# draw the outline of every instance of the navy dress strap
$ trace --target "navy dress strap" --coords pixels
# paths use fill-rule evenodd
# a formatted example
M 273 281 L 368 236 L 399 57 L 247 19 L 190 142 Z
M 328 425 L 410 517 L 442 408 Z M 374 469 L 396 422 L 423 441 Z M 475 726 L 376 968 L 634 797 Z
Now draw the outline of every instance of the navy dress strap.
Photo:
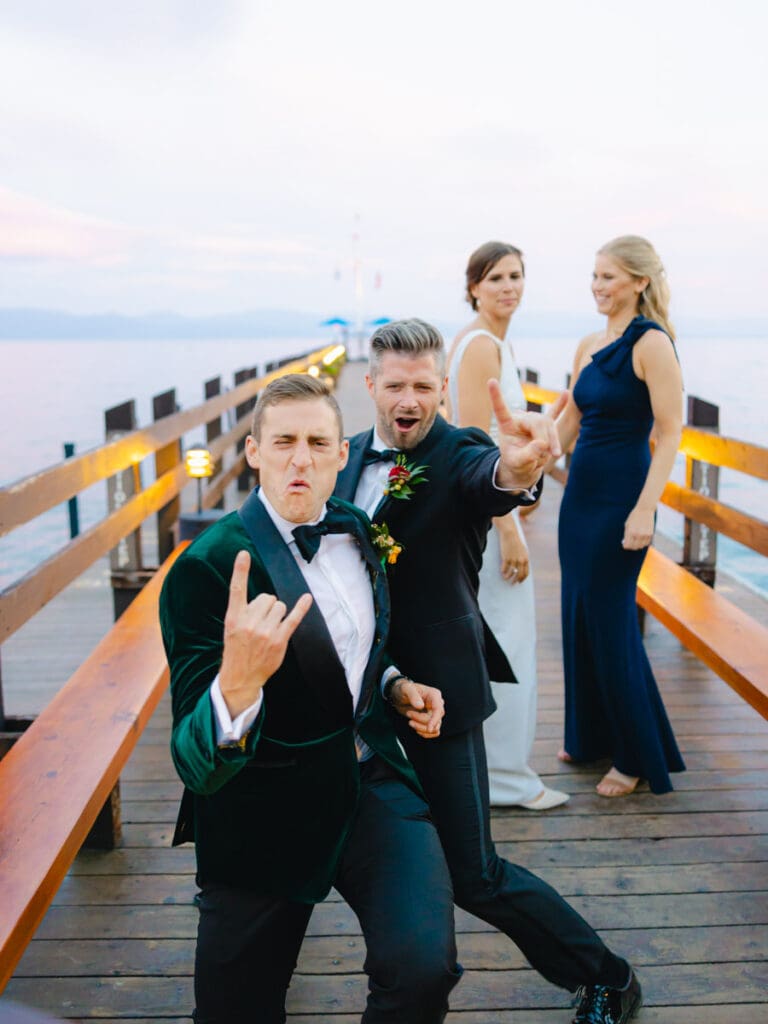
M 629 324 L 622 335 L 613 342 L 597 352 L 592 357 L 592 363 L 608 376 L 615 377 L 620 373 L 629 358 L 636 342 L 648 331 L 654 329 L 661 331 L 669 336 L 668 332 L 657 322 L 641 316 L 637 316 Z

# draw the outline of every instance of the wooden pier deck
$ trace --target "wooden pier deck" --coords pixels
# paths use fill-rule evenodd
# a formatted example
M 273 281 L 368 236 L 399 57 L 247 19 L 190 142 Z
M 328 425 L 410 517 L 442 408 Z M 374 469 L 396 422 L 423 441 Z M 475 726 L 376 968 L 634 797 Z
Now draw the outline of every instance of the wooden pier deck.
M 768 724 L 654 620 L 648 619 L 647 648 L 688 767 L 671 794 L 659 798 L 643 791 L 626 800 L 606 801 L 593 792 L 601 770 L 560 765 L 555 756 L 562 737 L 562 679 L 555 529 L 560 487 L 550 483 L 541 507 L 528 524 L 537 589 L 540 693 L 534 765 L 546 781 L 573 794 L 568 805 L 542 814 L 508 809 L 494 812 L 494 835 L 502 854 L 540 873 L 574 903 L 615 949 L 636 963 L 647 1003 L 638 1020 L 647 1024 L 758 1024 L 768 1016 Z M 192 1002 L 192 964 L 196 922 L 193 849 L 169 847 L 181 788 L 167 753 L 171 711 L 166 697 L 142 737 L 122 779 L 124 846 L 112 853 L 81 852 L 0 1001 L 0 1022 L 12 999 L 57 1017 L 85 1021 L 178 1021 L 189 1019 Z M 510 941 L 459 910 L 456 920 L 464 978 L 454 993 L 449 1020 L 461 1024 L 554 1024 L 569 1021 L 570 996 L 552 987 L 528 967 Z M 336 897 L 315 909 L 288 1000 L 291 1024 L 351 1024 L 359 1019 L 365 1000 L 364 947 L 355 915 Z M 370 417 L 357 365 L 342 374 L 341 396 L 350 430 L 360 429 Z

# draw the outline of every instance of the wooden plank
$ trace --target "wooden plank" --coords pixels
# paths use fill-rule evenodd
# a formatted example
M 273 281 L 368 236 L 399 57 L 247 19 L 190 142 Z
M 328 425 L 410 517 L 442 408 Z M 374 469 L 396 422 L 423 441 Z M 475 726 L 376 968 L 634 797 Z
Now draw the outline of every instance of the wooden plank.
M 609 841 L 634 838 L 656 840 L 668 838 L 763 836 L 768 835 L 768 813 L 760 811 L 710 814 L 706 812 L 683 814 L 666 813 L 634 814 L 615 819 L 609 815 L 600 820 L 599 841 Z M 582 815 L 549 812 L 545 815 L 532 814 L 515 816 L 507 811 L 498 811 L 494 817 L 493 833 L 496 843 L 514 843 L 522 840 L 547 842 L 581 840 L 590 835 L 597 842 L 593 829 Z M 174 822 L 124 822 L 123 835 L 123 847 L 170 846 L 173 833 Z
M 521 381 L 522 387 L 526 401 L 541 405 L 549 405 L 555 402 L 559 396 L 561 392 L 551 389 L 544 388 L 533 382 L 527 381 Z
M 728 505 L 670 481 L 666 485 L 660 500 L 669 507 L 725 536 L 729 537 L 763 555 L 768 555 L 768 523 L 762 520 L 742 512 Z
M 66 1005 L 71 1016 L 91 1018 L 135 1015 L 161 1016 L 171 1008 L 192 1007 L 191 977 L 153 978 L 128 978 L 50 978 L 43 987 L 34 979 L 14 979 L 8 989 L 8 996 L 28 1003 L 32 1000 L 42 1010 L 55 1013 L 58 1006 Z M 673 971 L 665 966 L 647 966 L 642 973 L 646 1005 L 716 1005 L 732 1001 L 737 993 L 741 1002 L 755 1002 L 764 996 L 767 977 L 765 965 L 752 963 L 720 964 L 718 972 L 710 972 L 708 965 L 677 965 Z M 570 994 L 547 984 L 532 971 L 471 971 L 467 971 L 451 996 L 451 1005 L 457 1009 L 558 1008 L 565 1010 L 572 1004 Z M 319 976 L 295 974 L 289 991 L 287 1006 L 292 1013 L 361 1012 L 365 1005 L 368 983 L 363 975 Z
M 740 471 L 763 480 L 768 480 L 768 448 L 684 425 L 679 450 L 686 456 L 715 465 Z
M 645 895 L 576 896 L 568 901 L 599 930 L 605 929 L 768 925 L 768 900 L 764 894 L 740 893 L 694 893 L 653 896 Z M 52 906 L 39 929 L 37 937 L 41 939 L 106 939 L 113 938 L 158 940 L 164 938 L 192 938 L 196 935 L 197 910 L 191 903 L 185 904 L 74 906 L 68 907 Z M 340 900 L 328 900 L 314 909 L 307 935 L 360 935 L 359 921 L 349 907 Z M 458 909 L 455 916 L 458 932 L 493 932 L 493 927 Z
M 721 676 L 741 696 L 764 716 L 768 718 L 768 629 L 755 621 L 658 551 L 652 548 L 647 553 L 638 583 L 637 594 L 638 604 L 657 618 L 687 646 Z
M 539 1008 L 535 1010 L 518 1010 L 468 1011 L 452 1009 L 446 1019 L 451 1024 L 565 1024 L 567 1018 L 561 1009 Z M 642 1011 L 642 1016 L 637 1018 L 639 1024 L 724 1024 L 724 1007 L 717 1004 L 712 1006 L 695 1005 L 682 1007 L 661 1006 L 657 1008 L 645 1006 Z M 765 1005 L 737 1005 L 729 1004 L 727 1008 L 727 1024 L 765 1024 Z M 291 1015 L 287 1016 L 290 1024 L 359 1024 L 360 1014 L 327 1014 Z M 134 1024 L 148 1023 L 134 1020 Z M 111 1024 L 104 1020 L 101 1024 Z
M 160 589 L 173 559 L 168 560 L 105 638 L 0 763 L 0 907 L 0 989 L 10 974 L 44 914 L 58 886 L 118 778 L 121 769 L 167 684 L 167 669 L 156 612 Z
M 768 873 L 766 869 L 766 862 L 728 862 L 721 864 L 665 865 L 656 863 L 649 865 L 632 865 L 584 866 L 576 873 L 572 867 L 558 867 L 548 864 L 539 865 L 536 872 L 566 898 L 578 895 L 610 895 L 616 893 L 657 895 L 662 893 L 753 892 L 767 891 L 764 900 L 768 914 Z M 69 874 L 53 899 L 54 906 L 188 904 L 197 890 L 187 874 L 157 875 L 138 875 L 86 876 Z
M 533 841 L 523 838 L 514 842 L 496 843 L 499 855 L 536 871 L 543 865 L 566 867 L 591 867 L 630 864 L 658 864 L 663 865 L 755 861 L 768 862 L 768 837 L 757 835 L 727 836 L 657 839 L 646 837 L 619 839 L 578 838 L 566 840 Z M 126 847 L 105 853 L 93 850 L 81 850 L 71 868 L 71 875 L 138 875 L 193 874 L 195 867 L 194 848 L 190 845 L 172 848 L 152 846 Z M 528 829 L 524 827 L 521 831 L 524 837 Z
M 614 816 L 609 813 L 599 822 L 599 839 L 707 837 L 711 836 L 768 835 L 768 813 L 761 810 L 714 814 L 704 813 L 675 814 L 671 813 L 628 814 Z M 501 813 L 494 819 L 493 834 L 496 842 L 512 842 L 524 836 L 530 840 L 543 840 L 583 838 L 585 833 L 585 821 L 581 815 L 549 814 L 545 815 L 529 816 L 524 819 Z M 587 835 L 594 835 L 596 830 L 591 824 L 586 826 Z
M 508 1010 L 474 1011 L 452 1010 L 447 1018 L 450 1024 L 565 1024 L 566 1019 L 561 1008 L 552 1009 L 541 1008 L 534 1010 Z M 710 1006 L 669 1007 L 645 1007 L 638 1021 L 642 1024 L 723 1024 L 724 1006 L 717 1004 Z M 288 1013 L 288 1024 L 360 1024 L 360 1014 L 298 1014 Z M 764 1024 L 764 1005 L 731 1005 L 727 1007 L 728 1024 Z M 81 1017 L 77 1020 L 99 1020 L 99 1024 L 118 1024 L 128 1018 L 93 1018 Z M 189 1024 L 189 1018 L 162 1016 L 162 1024 Z M 159 1018 L 145 1018 L 130 1016 L 131 1024 L 154 1024 Z M 2 1015 L 3 999 L 0 999 L 0 1020 L 6 1020 Z

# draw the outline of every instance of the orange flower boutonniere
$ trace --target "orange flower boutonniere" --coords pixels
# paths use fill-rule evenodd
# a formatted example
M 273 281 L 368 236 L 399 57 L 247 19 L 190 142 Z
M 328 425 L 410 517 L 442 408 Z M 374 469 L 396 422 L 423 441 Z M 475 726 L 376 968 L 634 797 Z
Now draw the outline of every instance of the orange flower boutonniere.
M 371 540 L 375 549 L 379 553 L 382 566 L 386 567 L 387 564 L 394 565 L 404 549 L 402 545 L 397 543 L 394 538 L 390 534 L 386 523 L 371 523 Z

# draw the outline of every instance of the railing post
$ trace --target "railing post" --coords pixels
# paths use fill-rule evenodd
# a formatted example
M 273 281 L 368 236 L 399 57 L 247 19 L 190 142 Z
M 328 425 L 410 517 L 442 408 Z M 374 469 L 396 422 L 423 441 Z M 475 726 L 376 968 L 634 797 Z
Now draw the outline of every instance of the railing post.
M 111 577 L 114 619 L 117 620 L 152 574 L 144 569 L 142 562 L 141 533 L 140 528 L 119 542 L 110 553 Z M 99 813 L 83 846 L 90 849 L 112 850 L 122 842 L 120 783 L 119 779 Z M 112 513 L 141 490 L 140 466 L 135 465 L 122 470 L 107 480 L 108 511 Z M 105 433 L 108 443 L 136 429 L 135 401 L 131 400 L 105 411 Z
M 528 383 L 539 384 L 539 372 L 530 368 L 525 368 L 524 375 L 525 382 Z M 527 411 L 541 412 L 542 408 L 541 404 L 529 401 L 527 401 Z
M 80 531 L 79 524 L 79 518 L 78 499 L 76 495 L 68 500 L 68 509 L 70 533 L 70 538 L 73 539 L 78 536 Z M 75 444 L 70 442 L 65 442 L 63 446 L 65 459 L 73 458 L 75 452 Z
M 158 558 L 160 565 L 169 557 L 175 546 L 173 528 L 179 517 L 181 509 L 181 497 L 177 496 L 160 509 L 157 515 L 158 547 Z M 175 440 L 157 450 L 155 454 L 155 463 L 156 479 L 177 466 L 181 461 L 181 444 L 179 440 Z M 155 422 L 178 411 L 175 388 L 152 397 L 153 418 Z
M 222 434 L 222 419 L 220 415 L 212 420 L 206 423 L 206 442 L 208 446 Z M 213 398 L 221 394 L 221 378 L 220 376 L 204 382 L 204 396 L 206 400 Z M 222 459 L 217 459 L 214 464 L 214 477 L 220 475 L 222 468 Z M 213 506 L 218 509 L 224 509 L 224 496 Z
M 0 665 L 0 759 L 7 753 L 20 736 L 33 722 L 34 718 L 27 717 L 7 716 L 4 709 L 1 663 Z
M 694 521 L 686 517 L 684 523 L 684 539 L 682 565 L 709 586 L 714 587 L 716 574 L 717 532 L 705 525 Z M 686 487 L 712 499 L 718 499 L 719 467 L 687 457 L 686 462 Z M 719 433 L 719 407 L 694 396 L 688 396 L 687 425 Z
M 113 613 L 116 621 L 143 586 L 146 579 L 142 556 L 141 533 L 139 529 L 122 539 L 110 553 L 111 582 L 113 593 Z M 140 466 L 136 465 L 122 470 L 107 480 L 107 492 L 108 512 L 112 513 L 121 507 L 141 490 Z M 108 443 L 137 428 L 134 399 L 105 411 L 105 436 Z
M 237 488 L 239 493 L 249 493 L 253 486 L 253 473 L 249 466 L 244 471 L 238 475 Z M 257 376 L 257 367 L 235 371 L 234 378 L 235 387 Z M 255 405 L 255 397 L 236 407 L 236 417 L 237 421 L 248 415 Z M 237 457 L 243 452 L 246 440 L 242 439 L 237 444 Z

